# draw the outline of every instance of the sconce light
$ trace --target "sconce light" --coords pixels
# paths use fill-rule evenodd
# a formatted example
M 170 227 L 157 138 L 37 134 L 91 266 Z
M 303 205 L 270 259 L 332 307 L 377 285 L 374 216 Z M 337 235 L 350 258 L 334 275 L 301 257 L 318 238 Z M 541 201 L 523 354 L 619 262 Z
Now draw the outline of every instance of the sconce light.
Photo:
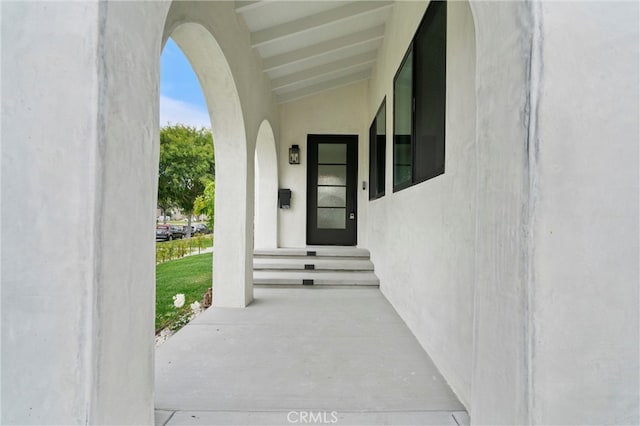
M 300 150 L 299 145 L 292 145 L 289 149 L 289 164 L 300 164 Z

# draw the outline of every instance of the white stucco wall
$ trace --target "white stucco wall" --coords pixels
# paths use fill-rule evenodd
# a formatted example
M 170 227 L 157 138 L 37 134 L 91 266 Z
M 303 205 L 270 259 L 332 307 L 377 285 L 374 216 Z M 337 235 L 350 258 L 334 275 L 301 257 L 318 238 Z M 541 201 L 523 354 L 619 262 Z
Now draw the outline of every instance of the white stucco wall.
M 540 424 L 640 424 L 639 405 L 639 251 L 639 103 L 639 7 L 637 2 L 616 2 L 559 3 L 543 2 L 540 11 L 543 44 L 539 53 L 540 93 L 537 121 L 539 145 L 535 153 L 537 165 L 535 220 L 534 318 L 533 421 Z
M 100 12 L 97 3 L 77 3 L 73 5 L 5 2 L 1 5 L 2 57 L 2 181 L 1 196 L 2 218 L 2 307 L 2 362 L 1 371 L 2 401 L 1 424 L 43 424 L 53 418 L 62 424 L 84 423 L 88 416 L 86 405 L 91 389 L 87 380 L 92 370 L 94 266 L 95 198 L 95 165 L 97 158 L 98 79 L 97 24 Z M 74 81 L 74 85 L 50 85 L 51 81 Z M 69 230 L 77 230 L 77 238 L 69 238 Z M 61 397 L 51 393 L 55 388 Z
M 158 99 L 159 59 L 162 25 L 167 7 L 162 3 L 67 3 L 19 2 L 2 5 L 3 103 L 2 256 L 2 348 L 2 422 L 9 424 L 149 423 L 153 421 L 154 244 L 151 235 L 157 177 Z
M 426 8 L 424 3 L 408 2 L 396 4 L 386 28 L 386 36 L 370 86 L 369 119 L 373 117 L 382 100 L 386 95 L 387 119 L 386 196 L 368 203 L 368 222 L 369 246 L 383 292 L 410 327 L 464 403 L 469 406 L 471 387 L 475 227 L 476 191 L 475 114 L 475 44 L 473 20 L 469 7 L 464 3 L 450 2 L 448 15 L 446 153 L 445 174 L 393 194 L 393 78 Z
M 278 237 L 278 203 L 277 199 L 278 189 L 278 165 L 276 144 L 272 128 L 266 119 L 261 125 L 258 133 L 255 154 L 255 203 L 254 248 L 276 248 Z
M 368 128 L 370 124 L 367 114 L 367 82 L 365 81 L 321 93 L 317 95 L 280 105 L 280 121 L 281 137 L 279 143 L 279 158 L 280 188 L 288 188 L 292 190 L 291 209 L 279 209 L 278 217 L 279 231 L 279 247 L 306 247 L 306 221 L 307 201 L 306 197 L 307 183 L 307 134 L 341 134 L 358 135 L 359 146 L 358 183 L 358 246 L 367 247 L 366 232 L 366 204 L 368 197 L 368 190 L 362 191 L 362 180 L 368 180 Z M 301 154 L 301 165 L 288 165 L 288 149 L 294 144 L 300 145 Z
M 92 327 L 93 353 L 91 374 L 83 379 L 91 388 L 91 396 L 88 402 L 88 423 L 97 424 L 115 423 L 128 424 L 152 421 L 153 399 L 153 383 L 155 275 L 155 247 L 151 235 L 157 195 L 157 175 L 159 151 L 159 116 L 158 107 L 159 57 L 162 24 L 167 6 L 160 2 L 154 4 L 102 2 L 98 26 L 98 78 L 99 86 L 97 134 L 95 163 L 87 165 L 94 174 L 94 186 L 86 196 L 94 198 L 95 207 L 87 213 L 94 215 L 95 225 L 94 234 L 78 236 L 93 242 L 94 279 L 92 315 L 87 311 Z M 86 282 L 75 285 L 87 286 Z M 65 141 L 56 141 L 63 146 Z
M 249 35 L 228 2 L 181 4 L 170 12 L 170 2 L 18 2 L 2 4 L 2 278 L 2 424 L 153 424 L 154 244 L 152 233 L 156 199 L 159 136 L 158 131 L 159 69 L 161 48 L 170 31 L 182 24 L 201 21 L 216 29 L 215 37 L 228 62 L 239 98 L 245 138 L 233 140 L 240 145 L 241 161 L 227 165 L 237 174 L 239 201 L 231 207 L 242 231 L 233 237 L 239 242 L 229 277 L 220 277 L 240 289 L 228 299 L 228 305 L 243 306 L 251 300 L 254 148 L 260 124 L 267 118 L 278 135 L 277 111 L 257 57 L 249 45 Z
M 530 422 L 531 320 L 529 308 L 531 289 L 529 274 L 531 265 L 530 242 L 530 182 L 535 172 L 530 165 L 530 118 L 531 104 L 530 63 L 534 23 L 531 14 L 532 3 L 506 2 L 470 2 L 476 28 L 476 136 L 477 168 L 476 250 L 473 353 L 473 371 L 470 409 L 474 424 L 524 424 Z
M 391 136 L 388 140 L 387 196 L 369 204 L 368 221 L 369 246 L 383 290 L 467 406 L 474 424 L 638 424 L 638 4 L 570 3 L 471 3 L 471 16 L 463 3 L 449 2 L 447 121 L 447 159 L 445 175 L 395 194 L 391 194 Z M 371 83 L 369 112 L 372 117 L 384 95 L 390 100 L 392 78 L 425 6 L 415 3 L 397 3 Z M 472 66 L 454 52 L 468 50 L 470 24 L 475 24 L 475 114 L 465 108 L 474 102 L 464 70 Z M 387 102 L 388 120 L 392 121 L 392 105 Z

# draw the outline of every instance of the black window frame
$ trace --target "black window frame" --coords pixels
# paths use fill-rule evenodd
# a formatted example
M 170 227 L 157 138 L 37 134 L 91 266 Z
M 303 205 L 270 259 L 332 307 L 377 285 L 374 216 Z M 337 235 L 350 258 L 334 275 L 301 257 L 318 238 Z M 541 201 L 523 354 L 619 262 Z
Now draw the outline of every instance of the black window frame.
M 386 96 L 382 101 L 374 117 L 371 125 L 369 129 L 369 201 L 381 198 L 385 195 L 386 177 L 386 137 L 388 127 L 386 117 Z M 385 115 L 384 132 L 384 139 L 379 138 L 380 134 L 377 133 L 378 118 L 383 110 Z M 379 157 L 380 149 L 378 148 L 382 148 L 382 158 Z M 381 183 L 378 178 L 381 175 L 382 178 Z
M 445 173 L 446 147 L 446 71 L 447 57 L 446 53 L 447 41 L 447 21 L 448 9 L 446 0 L 442 1 L 431 0 L 419 25 L 398 67 L 393 80 L 393 93 L 394 97 L 392 151 L 393 159 L 392 163 L 394 170 L 392 177 L 392 185 L 394 193 L 429 180 Z M 437 8 L 442 8 L 441 12 L 444 16 L 444 58 L 443 62 L 444 84 L 444 93 L 442 105 L 442 140 L 435 141 L 441 143 L 442 164 L 425 176 L 416 177 L 416 164 L 422 160 L 416 157 L 416 116 L 421 112 L 416 110 L 416 97 L 417 77 L 421 70 L 416 70 L 420 59 L 415 47 L 418 40 L 418 36 L 423 34 L 426 26 L 430 25 L 438 12 Z M 411 97 L 412 101 L 411 112 L 411 148 L 410 152 L 411 180 L 396 185 L 396 148 L 397 138 L 396 131 L 397 127 L 396 94 L 397 80 L 410 54 L 412 56 Z

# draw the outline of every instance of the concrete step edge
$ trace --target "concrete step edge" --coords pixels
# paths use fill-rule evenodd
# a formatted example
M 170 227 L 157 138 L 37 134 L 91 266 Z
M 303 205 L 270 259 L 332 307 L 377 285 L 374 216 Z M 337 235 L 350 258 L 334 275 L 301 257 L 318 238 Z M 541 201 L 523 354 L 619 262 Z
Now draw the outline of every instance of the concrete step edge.
M 254 281 L 253 285 L 260 286 L 291 286 L 310 287 L 314 286 L 351 287 L 379 287 L 379 283 L 375 282 L 350 282 L 346 283 L 332 282 L 315 282 L 311 285 L 306 285 L 299 281 Z
M 379 285 L 379 281 L 376 277 L 370 278 L 350 278 L 352 279 L 344 278 L 341 279 L 335 278 L 309 277 L 303 278 L 265 277 L 258 278 L 254 277 L 253 284 L 303 284 L 305 280 L 312 280 L 314 285 Z
M 337 248 L 327 247 L 310 247 L 306 248 L 290 248 L 268 249 L 254 249 L 254 256 L 299 256 L 306 257 L 309 252 L 315 252 L 317 257 L 370 257 L 370 253 L 367 249 L 351 247 L 341 247 Z
M 253 265 L 254 270 L 305 270 L 306 265 L 312 265 L 314 269 L 312 270 L 320 270 L 351 271 L 357 270 L 364 271 L 374 271 L 374 265 L 369 261 L 345 261 L 341 262 L 331 261 L 315 261 L 311 260 L 299 261 L 291 261 L 285 262 L 281 261 L 265 262 L 254 260 Z
M 318 273 L 327 272 L 339 273 L 344 272 L 365 273 L 370 272 L 374 272 L 374 268 L 368 269 L 357 268 L 355 269 L 338 269 L 330 268 L 324 269 L 320 268 L 312 269 L 313 270 L 302 268 L 254 268 L 253 270 L 256 272 L 280 272 L 284 273 L 291 272 L 314 272 Z
M 316 270 L 294 271 L 289 271 L 254 271 L 253 279 L 255 284 L 302 284 L 304 280 L 313 280 L 314 284 L 339 285 L 379 285 L 379 279 L 372 271 L 337 271 L 320 271 Z
M 307 256 L 299 255 L 301 256 L 283 255 L 260 255 L 254 254 L 253 259 L 256 260 L 274 260 L 276 259 L 296 261 L 311 260 L 341 260 L 366 261 L 370 261 L 370 257 L 366 256 Z
M 345 270 L 306 270 L 285 270 L 284 271 L 270 270 L 255 271 L 254 274 L 271 276 L 269 275 L 288 275 L 307 274 L 330 275 L 329 274 L 350 276 L 359 275 L 375 276 L 374 271 L 367 271 Z

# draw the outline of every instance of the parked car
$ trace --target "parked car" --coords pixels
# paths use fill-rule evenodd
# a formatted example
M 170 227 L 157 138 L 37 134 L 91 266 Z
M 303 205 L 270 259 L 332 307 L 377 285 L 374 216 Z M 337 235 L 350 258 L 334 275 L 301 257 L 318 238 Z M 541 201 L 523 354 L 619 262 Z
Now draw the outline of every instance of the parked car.
M 207 234 L 211 233 L 211 232 L 205 224 L 200 223 L 196 223 L 191 225 L 191 235 L 203 234 Z M 186 235 L 188 227 L 188 225 L 184 225 L 183 227 L 183 231 Z
M 211 231 L 205 224 L 199 223 L 200 224 L 195 224 L 195 229 L 196 233 L 204 234 L 208 234 L 212 232 Z
M 171 235 L 170 229 L 170 225 L 157 225 L 156 228 L 156 241 L 164 241 L 173 239 Z
M 173 225 L 169 225 L 164 224 L 156 226 L 156 241 L 167 241 L 175 239 L 180 239 L 184 238 L 185 234 L 180 226 Z
M 173 225 L 170 226 L 170 227 L 172 235 L 173 235 L 173 239 L 181 239 L 185 237 L 187 233 L 183 230 L 181 226 Z

